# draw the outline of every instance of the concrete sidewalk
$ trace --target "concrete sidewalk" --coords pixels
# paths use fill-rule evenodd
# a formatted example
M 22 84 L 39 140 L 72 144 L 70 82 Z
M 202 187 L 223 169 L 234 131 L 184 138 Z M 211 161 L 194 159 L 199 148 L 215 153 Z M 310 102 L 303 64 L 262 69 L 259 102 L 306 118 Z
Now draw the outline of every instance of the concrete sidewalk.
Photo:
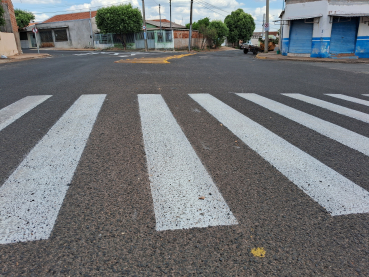
M 276 54 L 276 52 L 272 51 L 273 52 L 265 53 L 259 53 L 256 57 L 257 59 L 272 60 L 294 61 L 315 62 L 322 62 L 341 63 L 369 63 L 369 59 L 341 59 L 321 58 L 300 57 L 286 56 L 284 56 L 280 54 Z
M 6 59 L 1 59 L 0 57 L 0 64 L 8 63 L 12 62 L 25 61 L 23 60 L 37 59 L 42 58 L 51 57 L 51 55 L 45 53 L 41 54 L 33 53 L 26 53 L 28 54 L 24 54 L 12 56 L 8 56 L 8 58 Z

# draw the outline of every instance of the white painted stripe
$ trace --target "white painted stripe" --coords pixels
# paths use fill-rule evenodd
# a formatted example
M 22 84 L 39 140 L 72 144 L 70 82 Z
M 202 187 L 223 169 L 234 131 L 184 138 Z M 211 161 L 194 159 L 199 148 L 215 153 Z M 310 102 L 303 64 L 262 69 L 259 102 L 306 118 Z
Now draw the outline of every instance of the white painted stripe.
M 358 213 L 365 213 L 369 212 L 369 193 L 362 188 L 306 153 L 302 151 L 288 142 L 242 114 L 228 106 L 209 94 L 191 94 L 190 96 L 212 115 L 246 144 L 272 165 L 307 194 L 333 215 L 340 215 Z
M 42 95 L 38 96 L 28 96 L 4 108 L 0 110 L 0 131 L 12 123 L 31 110 L 52 96 L 50 95 Z
M 295 99 L 300 100 L 313 105 L 332 111 L 336 113 L 351 117 L 364 122 L 369 123 L 369 114 L 364 113 L 357 111 L 338 105 L 325 101 L 315 98 L 298 93 L 281 93 L 284 95 Z
M 248 94 L 244 93 L 238 93 L 236 94 L 242 97 L 272 111 L 298 123 L 319 133 L 341 143 L 366 155 L 369 156 L 369 138 L 356 133 L 324 120 L 300 111 L 264 97 L 252 93 Z
M 369 94 L 362 94 L 365 96 L 369 96 Z
M 325 101 L 297 93 L 283 93 L 281 94 L 295 99 L 300 100 L 313 105 L 338 113 L 364 122 L 369 123 L 369 114 L 354 110 L 338 105 Z
M 60 208 L 79 161 L 99 111 L 106 95 L 82 95 L 58 121 L 30 152 L 17 168 L 0 188 L 0 243 L 3 244 L 21 241 L 29 241 L 49 238 Z
M 200 160 L 173 116 L 161 95 L 143 95 L 138 96 L 143 136 L 155 213 L 157 231 L 224 225 L 238 224 L 227 204 Z M 206 197 L 202 200 L 198 198 Z
M 326 95 L 337 98 L 348 101 L 364 105 L 369 106 L 369 101 L 356 98 L 348 96 L 341 94 L 326 94 Z

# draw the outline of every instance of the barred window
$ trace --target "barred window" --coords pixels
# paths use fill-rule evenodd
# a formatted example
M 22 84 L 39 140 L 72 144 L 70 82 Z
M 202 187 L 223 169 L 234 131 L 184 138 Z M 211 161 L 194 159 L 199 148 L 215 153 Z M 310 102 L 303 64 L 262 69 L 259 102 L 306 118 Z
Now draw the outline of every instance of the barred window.
M 163 33 L 162 32 L 158 32 L 157 34 L 158 40 L 158 42 L 163 42 L 164 41 L 163 37 Z
M 41 42 L 53 42 L 53 39 L 51 30 L 49 31 L 40 31 Z
M 165 32 L 166 36 L 166 41 L 168 42 L 172 41 L 172 31 L 167 31 Z
M 58 42 L 68 41 L 67 29 L 66 31 L 66 29 L 62 29 L 60 30 L 54 30 L 55 37 L 55 41 Z

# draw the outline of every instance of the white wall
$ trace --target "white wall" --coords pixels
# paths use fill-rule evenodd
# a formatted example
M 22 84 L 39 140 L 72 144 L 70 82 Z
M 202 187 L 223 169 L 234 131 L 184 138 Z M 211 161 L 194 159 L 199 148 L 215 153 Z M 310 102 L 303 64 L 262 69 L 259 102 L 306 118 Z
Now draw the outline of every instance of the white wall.
M 0 55 L 10 56 L 19 54 L 18 53 L 18 51 L 14 35 L 15 34 L 11 33 L 0 32 Z

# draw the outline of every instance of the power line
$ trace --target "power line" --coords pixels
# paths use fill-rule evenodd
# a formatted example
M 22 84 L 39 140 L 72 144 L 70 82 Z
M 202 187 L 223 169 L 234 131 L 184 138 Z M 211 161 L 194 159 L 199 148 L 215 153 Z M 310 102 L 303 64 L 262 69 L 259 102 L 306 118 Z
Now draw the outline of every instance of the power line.
M 80 9 L 75 9 L 70 11 L 66 10 L 62 11 L 46 12 L 31 12 L 34 14 L 42 14 L 59 13 L 66 13 L 64 12 L 73 13 L 79 13 L 73 11 L 78 11 L 85 10 L 90 11 L 88 10 L 92 8 L 107 7 L 112 6 L 116 4 L 127 3 L 131 3 L 131 1 L 119 1 L 121 2 L 110 3 L 109 5 L 93 6 L 88 7 Z

